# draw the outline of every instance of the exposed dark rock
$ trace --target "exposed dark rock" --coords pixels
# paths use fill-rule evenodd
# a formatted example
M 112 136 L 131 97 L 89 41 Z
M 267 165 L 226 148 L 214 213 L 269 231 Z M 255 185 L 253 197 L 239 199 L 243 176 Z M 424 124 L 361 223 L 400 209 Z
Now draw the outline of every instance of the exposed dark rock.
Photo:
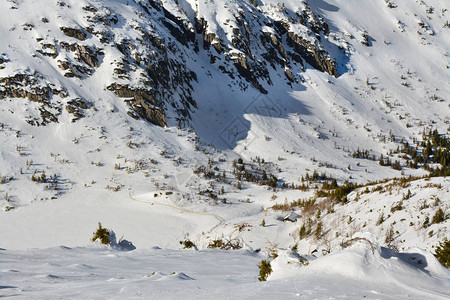
M 165 27 L 169 30 L 172 36 L 182 44 L 186 46 L 189 41 L 193 41 L 191 32 L 189 32 L 185 30 L 180 29 L 180 27 L 175 26 L 170 22 L 167 21 L 163 19 L 162 22 Z
M 296 34 L 292 32 L 288 32 L 287 37 L 287 44 L 292 47 L 293 47 L 296 52 L 301 55 L 301 57 L 313 67 L 321 71 L 326 72 L 331 75 L 337 77 L 337 71 L 335 63 L 324 50 L 320 50 L 308 41 L 302 38 Z
M 100 52 L 100 51 L 92 47 L 90 47 L 82 45 L 77 45 L 76 52 L 78 59 L 84 62 L 91 67 L 94 68 L 99 66 L 97 56 Z
M 67 97 L 67 93 L 64 89 L 59 90 L 55 88 L 52 88 L 49 84 L 43 85 L 38 84 L 37 78 L 38 74 L 20 74 L 20 73 L 13 76 L 0 78 L 0 86 L 2 87 L 0 90 L 0 99 L 9 98 L 26 98 L 31 101 L 49 105 L 50 100 L 53 95 L 57 95 L 63 98 Z
M 71 44 L 64 42 L 60 42 L 60 44 L 61 48 L 66 49 L 64 50 L 75 52 L 77 61 L 86 63 L 89 67 L 94 68 L 99 66 L 99 62 L 97 57 L 104 54 L 103 53 L 100 49 L 98 49 L 94 46 L 90 46 L 80 45 L 76 43 L 72 44 Z
M 125 100 L 128 105 L 141 117 L 145 119 L 155 125 L 163 127 L 166 126 L 166 122 L 167 122 L 165 114 L 159 109 L 148 104 L 142 96 L 139 95 L 130 100 Z
M 372 46 L 372 42 L 374 39 L 369 36 L 367 32 L 363 32 L 362 35 L 362 39 L 361 44 L 362 44 L 368 47 Z
M 0 70 L 5 68 L 4 63 L 8 62 L 9 60 L 5 57 L 0 56 Z
M 86 5 L 88 6 L 84 6 L 82 9 L 86 11 L 92 12 L 93 13 L 97 12 L 97 9 L 90 5 Z
M 84 31 L 80 29 L 71 28 L 67 27 L 60 27 L 60 30 L 66 35 L 70 37 L 72 37 L 82 41 L 86 39 L 86 35 Z
M 292 82 L 294 81 L 293 75 L 290 69 L 288 68 L 285 69 L 285 74 L 289 81 Z
M 63 98 L 68 97 L 68 93 L 63 89 L 58 89 L 48 82 L 43 83 L 43 77 L 39 73 L 29 74 L 18 73 L 12 76 L 0 78 L 0 99 L 11 98 L 25 98 L 31 101 L 42 104 L 38 108 L 41 117 L 41 121 L 37 120 L 30 122 L 35 125 L 45 125 L 51 122 L 58 122 L 57 116 L 61 113 L 61 109 L 51 101 L 54 95 Z
M 112 32 L 105 30 L 98 32 L 94 32 L 95 35 L 100 36 L 100 42 L 104 44 L 110 43 L 114 38 L 114 34 Z
M 84 110 L 90 108 L 90 106 L 86 102 L 79 98 L 77 98 L 68 102 L 65 108 L 68 112 L 74 115 L 74 119 L 72 119 L 72 123 L 84 117 L 84 114 L 82 110 Z
M 32 101 L 42 103 L 46 103 L 49 101 L 51 94 L 51 89 L 46 86 L 37 86 L 37 80 L 33 76 L 26 74 L 16 74 L 16 75 L 9 77 L 0 78 L 1 86 L 4 88 L 0 90 L 0 98 L 26 98 Z
M 45 109 L 45 107 L 41 106 L 39 109 L 42 120 L 41 125 L 45 125 L 52 122 L 57 123 L 58 123 L 58 118 L 52 113 Z
M 262 93 L 267 93 L 261 83 L 266 82 L 271 86 L 272 82 L 267 68 L 269 64 L 275 70 L 284 69 L 288 82 L 295 82 L 294 77 L 290 69 L 291 61 L 297 62 L 303 66 L 305 61 L 313 67 L 334 76 L 338 75 L 335 63 L 326 51 L 291 31 L 291 25 L 300 23 L 309 28 L 319 42 L 321 35 L 329 35 L 329 27 L 323 19 L 315 14 L 307 5 L 304 10 L 296 13 L 296 16 L 292 17 L 292 13 L 286 20 L 274 20 L 267 16 L 261 19 L 259 14 L 243 8 L 235 17 L 235 21 L 238 26 L 232 29 L 233 35 L 230 40 L 233 47 L 241 51 L 239 55 L 227 53 L 227 49 L 217 36 L 217 33 L 210 32 L 207 21 L 202 18 L 195 19 L 195 29 L 197 34 L 202 34 L 204 49 L 208 50 L 211 45 L 215 46 L 218 57 L 209 53 L 211 63 L 215 63 L 222 54 L 226 60 L 231 58 L 239 75 Z M 262 24 L 274 28 L 273 32 L 256 32 L 252 29 L 250 24 Z M 223 65 L 218 68 L 232 77 L 234 72 L 228 71 Z M 258 49 L 265 49 L 266 52 L 258 53 Z M 288 49 L 284 48 L 287 43 Z
M 203 34 L 203 49 L 208 50 L 212 44 L 218 54 L 221 54 L 223 51 L 223 45 L 219 38 L 217 37 L 215 33 L 210 32 L 206 32 L 208 27 L 207 21 L 202 18 L 198 19 L 196 17 L 195 22 L 195 28 L 197 33 L 199 34 Z
M 140 88 L 132 88 L 128 85 L 124 85 L 113 83 L 107 87 L 107 89 L 114 92 L 118 97 L 123 98 L 132 98 L 125 100 L 126 102 L 140 117 L 145 119 L 156 125 L 161 126 L 161 127 L 166 126 L 166 118 L 164 113 L 158 106 L 160 105 L 156 100 L 150 91 Z
M 41 44 L 41 46 L 43 50 L 35 50 L 39 53 L 43 55 L 48 56 L 54 58 L 56 58 L 58 55 L 58 51 L 56 47 L 52 44 L 44 43 L 45 44 Z M 49 52 L 47 51 L 44 51 L 48 49 L 53 50 Z
M 75 98 L 75 99 L 69 101 L 68 104 L 68 105 L 81 109 L 88 109 L 92 106 L 88 103 L 87 103 L 83 100 L 79 98 Z
M 23 30 L 32 30 L 35 26 L 33 24 L 29 23 L 26 23 L 22 25 Z
M 102 13 L 97 13 L 92 17 L 88 16 L 87 18 L 89 22 L 96 23 L 102 22 L 105 26 L 110 27 L 112 23 L 113 24 L 117 24 L 119 20 L 117 16 L 115 15 L 110 15 L 112 14 L 107 15 Z
M 254 72 L 248 68 L 246 57 L 244 55 L 240 55 L 234 58 L 235 64 L 234 64 L 240 76 L 241 76 L 249 82 L 251 83 L 254 88 L 258 89 L 261 93 L 266 94 L 267 94 L 267 90 L 265 90 L 259 82 L 258 83 L 257 77 Z
M 92 70 L 81 65 L 73 64 L 69 62 L 65 61 L 58 60 L 58 67 L 64 71 L 68 70 L 68 72 L 64 73 L 64 76 L 69 78 L 73 77 L 82 78 L 83 75 L 90 75 L 92 74 Z

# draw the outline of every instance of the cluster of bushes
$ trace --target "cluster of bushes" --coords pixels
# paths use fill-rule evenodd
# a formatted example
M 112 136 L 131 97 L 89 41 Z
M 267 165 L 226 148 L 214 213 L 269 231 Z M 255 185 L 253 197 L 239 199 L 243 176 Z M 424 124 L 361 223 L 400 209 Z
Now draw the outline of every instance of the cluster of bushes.
M 306 180 L 307 181 L 322 181 L 331 180 L 332 178 L 327 177 L 326 173 L 324 173 L 318 174 L 320 173 L 316 170 L 315 169 L 313 173 L 310 177 L 309 173 L 306 173 L 305 177 L 303 178 L 302 176 L 302 181 Z
M 217 176 L 215 172 L 211 169 L 204 166 L 200 166 L 192 172 L 195 172 L 193 173 L 198 175 L 202 174 L 205 179 L 215 179 Z M 217 174 L 219 174 L 218 176 L 220 177 L 220 173 Z
M 387 156 L 386 158 L 381 154 L 379 162 L 380 167 L 381 166 L 389 166 L 394 169 L 397 170 L 401 170 L 402 168 L 402 167 L 399 161 L 397 160 L 396 159 L 393 163 Z
M 376 159 L 375 155 L 372 155 L 371 157 L 369 150 L 360 150 L 359 148 L 354 152 L 352 153 L 352 157 L 354 158 L 358 158 L 365 159 L 374 160 Z
M 39 183 L 46 183 L 47 179 L 45 172 L 46 171 L 42 171 L 41 175 L 37 175 L 37 170 L 35 170 L 33 175 L 31 177 L 31 181 Z
M 298 208 L 303 210 L 305 212 L 315 208 L 316 199 L 312 198 L 311 199 L 307 199 L 303 200 L 301 199 L 295 200 L 289 203 L 286 201 L 282 204 L 274 204 L 271 208 L 271 209 L 276 210 L 286 211 Z
M 236 179 L 256 183 L 260 185 L 267 185 L 273 188 L 277 187 L 278 179 L 275 175 L 266 173 L 266 170 L 261 168 L 261 165 L 264 166 L 264 162 L 262 164 L 260 159 L 257 167 L 256 165 L 250 165 L 250 169 L 246 169 L 246 164 L 244 163 L 242 158 L 238 158 L 240 159 L 233 160 L 232 165 L 233 169 L 232 173 Z
M 401 170 L 402 166 L 399 160 L 390 161 L 389 155 L 396 154 L 404 154 L 400 157 L 406 161 L 405 166 L 416 169 L 422 167 L 430 172 L 430 176 L 448 176 L 450 173 L 450 138 L 443 134 L 441 134 L 436 130 L 429 130 L 427 133 L 424 129 L 422 136 L 422 141 L 417 141 L 414 139 L 412 145 L 402 139 L 400 142 L 402 146 L 398 147 L 396 151 L 390 151 L 387 157 L 381 155 L 379 159 L 379 164 L 382 166 L 387 166 L 397 170 Z M 370 155 L 369 150 L 362 150 L 358 149 L 352 153 L 352 157 L 371 160 L 376 160 L 376 155 Z M 442 165 L 440 167 L 434 168 L 429 165 L 434 163 Z M 396 142 L 395 136 L 391 133 L 390 141 Z
M 219 168 L 215 165 L 214 167 L 215 161 L 209 158 L 207 166 L 202 165 L 196 168 L 193 172 L 199 176 L 203 176 L 203 178 L 208 179 L 216 179 L 214 180 L 225 182 L 226 180 L 226 175 L 224 170 L 221 174 L 221 172 L 219 172 Z
M 303 223 L 299 231 L 299 238 L 302 239 L 303 239 L 311 235 L 312 234 L 313 222 L 313 221 L 310 216 L 305 223 Z M 318 239 L 321 237 L 323 228 L 322 229 L 323 224 L 320 222 L 317 223 L 316 231 L 315 231 L 317 239 Z
M 212 191 L 208 189 L 204 190 L 200 190 L 199 193 L 198 191 L 199 195 L 209 196 L 208 197 L 214 200 L 217 200 L 218 198 L 218 196 Z
M 237 238 L 231 239 L 227 239 L 223 238 L 221 239 L 217 239 L 213 240 L 208 244 L 208 248 L 212 249 L 215 248 L 227 250 L 235 250 L 240 249 L 244 246 L 241 240 Z
M 404 154 L 402 158 L 407 161 L 407 165 L 411 168 L 419 168 L 421 166 L 430 172 L 430 176 L 436 177 L 437 176 L 446 176 L 450 174 L 450 138 L 445 135 L 441 134 L 436 130 L 430 130 L 426 133 L 425 129 L 422 135 L 422 141 L 416 141 L 414 140 L 412 145 L 407 142 L 402 142 L 402 149 L 397 149 L 396 153 L 400 153 Z M 440 164 L 442 167 L 433 168 L 428 165 L 433 163 Z
M 431 223 L 429 216 L 426 216 L 425 221 L 424 219 L 423 227 L 426 228 L 432 225 L 433 224 L 437 224 L 442 222 L 445 221 L 446 217 L 444 211 L 440 207 L 436 212 L 434 216 L 432 218 Z
M 321 190 L 316 191 L 316 196 L 319 197 L 329 197 L 333 199 L 338 202 L 345 203 L 347 202 L 347 196 L 354 190 L 359 187 L 358 185 L 351 183 L 347 181 L 341 186 L 338 186 L 336 181 L 334 178 L 329 185 L 327 181 L 323 184 Z

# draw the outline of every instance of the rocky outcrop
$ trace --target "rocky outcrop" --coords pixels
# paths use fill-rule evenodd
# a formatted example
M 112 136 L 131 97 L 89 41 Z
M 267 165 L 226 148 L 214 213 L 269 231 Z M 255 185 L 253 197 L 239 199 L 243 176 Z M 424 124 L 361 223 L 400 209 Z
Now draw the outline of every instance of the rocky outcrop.
M 65 107 L 66 111 L 73 115 L 75 119 L 72 119 L 72 123 L 84 117 L 84 112 L 82 111 L 89 109 L 90 107 L 91 106 L 80 98 L 76 98 L 76 99 L 71 100 L 67 103 Z
M 58 60 L 58 66 L 61 70 L 66 71 L 63 75 L 66 77 L 70 78 L 74 77 L 81 78 L 88 76 L 92 74 L 92 69 L 86 67 L 82 65 L 70 63 L 71 62 Z
M 211 44 L 215 49 L 217 53 L 217 54 L 221 54 L 223 51 L 223 47 L 224 47 L 221 42 L 221 41 L 215 33 L 207 31 L 208 25 L 207 21 L 203 18 L 197 19 L 199 18 L 195 18 L 195 25 L 196 33 L 198 34 L 202 34 L 203 38 L 203 48 L 206 50 L 210 49 Z
M 276 75 L 290 87 L 300 80 L 298 73 L 302 72 L 306 64 L 334 76 L 339 76 L 334 59 L 321 46 L 329 33 L 329 28 L 325 21 L 309 8 L 306 1 L 302 1 L 297 12 L 290 11 L 281 4 L 269 4 L 257 8 L 244 1 L 224 6 L 228 14 L 227 18 L 212 19 L 213 24 L 207 24 L 212 16 L 204 15 L 193 7 L 188 13 L 182 5 L 176 7 L 168 6 L 166 2 L 155 0 L 127 2 L 127 13 L 114 12 L 120 6 L 108 7 L 108 1 L 84 3 L 79 12 L 83 20 L 68 20 L 67 24 L 84 24 L 80 25 L 68 25 L 59 27 L 66 37 L 59 35 L 60 41 L 51 36 L 52 31 L 38 34 L 33 43 L 38 43 L 37 56 L 43 60 L 54 60 L 51 65 L 57 64 L 63 76 L 61 82 L 76 79 L 78 83 L 89 78 L 103 62 L 103 49 L 107 49 L 112 69 L 105 66 L 112 74 L 106 74 L 108 89 L 126 102 L 130 109 L 129 113 L 132 117 L 145 119 L 158 126 L 178 124 L 189 124 L 192 111 L 198 106 L 192 95 L 197 75 L 189 68 L 207 55 L 212 66 L 195 68 L 201 72 L 203 68 L 209 78 L 215 76 L 207 70 L 211 67 L 217 69 L 230 77 L 230 84 L 243 91 L 253 87 L 261 93 L 268 93 L 269 86 L 273 84 L 271 76 Z M 0 97 L 21 97 L 45 105 L 45 112 L 40 113 L 49 123 L 58 119 L 58 113 L 52 105 L 52 97 L 65 91 L 55 89 L 51 83 L 42 84 L 38 74 L 17 74 L 11 78 L 1 78 Z M 84 102 L 78 102 L 77 95 L 72 95 L 72 100 L 60 106 L 74 116 L 75 121 L 85 115 Z M 4 68 L 6 60 L 0 56 L 0 69 Z M 39 31 L 39 26 L 29 27 L 30 31 Z M 100 49 L 99 43 L 110 44 Z M 130 19 L 128 13 L 136 13 Z M 124 32 L 131 33 L 124 37 Z
M 58 115 L 62 112 L 59 110 L 57 110 L 56 114 L 49 111 L 47 107 L 41 106 L 39 109 L 40 114 L 42 121 L 40 124 L 41 125 L 45 125 L 49 123 L 58 123 L 58 120 L 57 115 Z
M 86 39 L 86 33 L 81 29 L 72 28 L 66 27 L 60 27 L 60 30 L 67 36 L 78 39 L 78 40 L 83 41 Z
M 159 108 L 160 103 L 158 103 L 151 91 L 140 88 L 133 88 L 128 85 L 123 85 L 115 83 L 108 86 L 107 89 L 111 91 L 119 97 L 122 98 L 128 98 L 124 101 L 134 110 L 130 114 L 135 116 L 134 111 L 138 116 L 145 119 L 153 124 L 160 126 L 166 126 L 166 117 L 163 111 Z
M 60 42 L 59 44 L 61 48 L 65 49 L 67 51 L 75 52 L 77 62 L 82 62 L 86 64 L 91 68 L 95 68 L 99 66 L 98 56 L 103 54 L 102 50 L 98 49 L 94 46 L 90 46 L 82 45 L 76 43 L 70 44 L 66 42 Z
M 51 100 L 55 95 L 65 99 L 69 94 L 62 88 L 58 89 L 54 85 L 42 80 L 43 76 L 37 73 L 31 74 L 18 73 L 12 76 L 0 78 L 0 99 L 11 98 L 25 98 L 33 102 L 41 104 L 38 110 L 42 120 L 27 120 L 27 122 L 33 125 L 45 125 L 51 122 L 58 122 L 58 116 L 61 112 L 61 108 L 53 106 Z
M 337 77 L 337 71 L 335 63 L 325 51 L 318 48 L 310 42 L 302 38 L 296 34 L 292 32 L 288 32 L 286 40 L 288 45 L 292 47 L 295 51 L 295 53 L 300 55 L 306 62 L 316 69 L 334 76 Z M 293 58 L 298 60 L 297 56 L 293 56 Z
M 285 71 L 285 75 L 288 79 L 290 82 L 294 82 L 294 78 L 292 73 L 290 69 L 288 68 L 286 68 Z
M 95 48 L 96 47 L 90 47 L 82 45 L 77 45 L 75 50 L 78 60 L 83 62 L 90 66 L 91 68 L 95 68 L 99 66 L 99 62 L 97 56 L 103 53 Z
M 45 56 L 50 56 L 48 57 L 56 58 L 58 55 L 58 51 L 54 44 L 44 43 L 41 44 L 42 50 L 38 49 L 37 52 Z
M 36 102 L 43 104 L 49 105 L 50 100 L 53 95 L 57 95 L 63 98 L 67 96 L 67 92 L 62 89 L 51 88 L 49 84 L 39 84 L 37 78 L 38 74 L 27 74 L 19 73 L 12 76 L 0 78 L 0 83 L 1 87 L 0 92 L 0 99 L 9 98 L 26 98 L 31 101 Z
M 218 19 L 214 27 L 222 26 L 222 28 L 231 27 L 231 34 L 225 36 L 220 28 L 215 32 L 210 29 L 208 21 L 201 17 L 195 19 L 195 25 L 196 33 L 202 35 L 203 48 L 208 52 L 213 45 L 216 53 L 209 52 L 211 64 L 216 63 L 218 54 L 222 61 L 231 60 L 238 75 L 262 93 L 268 93 L 263 84 L 272 85 L 269 67 L 279 72 L 284 71 L 286 78 L 287 84 L 299 81 L 291 66 L 298 63 L 303 69 L 306 62 L 316 69 L 336 77 L 338 73 L 335 62 L 331 57 L 320 45 L 321 39 L 329 34 L 329 26 L 323 19 L 312 11 L 307 2 L 303 1 L 304 9 L 295 13 L 287 11 L 282 4 L 274 7 L 275 13 L 270 15 L 243 5 L 237 11 L 233 11 L 234 19 L 227 19 L 222 25 Z M 236 73 L 228 69 L 227 64 L 219 66 L 219 69 L 231 77 L 235 79 Z M 304 32 L 298 28 L 305 28 Z

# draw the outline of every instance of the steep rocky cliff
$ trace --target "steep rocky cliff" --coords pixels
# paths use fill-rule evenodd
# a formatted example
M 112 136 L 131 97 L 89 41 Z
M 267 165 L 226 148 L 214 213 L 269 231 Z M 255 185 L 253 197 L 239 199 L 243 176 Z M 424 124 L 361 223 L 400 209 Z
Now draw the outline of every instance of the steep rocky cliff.
M 25 23 L 11 25 L 5 33 L 13 39 L 21 40 L 16 44 L 26 43 L 27 53 L 20 49 L 3 46 L 1 58 L 0 98 L 24 98 L 39 103 L 40 114 L 27 120 L 30 124 L 44 125 L 50 122 L 57 122 L 65 111 L 73 115 L 73 122 L 84 115 L 83 111 L 95 107 L 96 98 L 92 95 L 107 91 L 126 102 L 129 115 L 135 118 L 142 118 L 158 126 L 173 124 L 184 126 L 189 124 L 192 111 L 197 107 L 192 85 L 197 79 L 197 73 L 188 66 L 198 65 L 206 61 L 213 68 L 227 75 L 239 89 L 253 88 L 265 95 L 272 84 L 271 71 L 285 74 L 285 85 L 300 81 L 297 74 L 309 66 L 334 76 L 339 76 L 334 59 L 324 50 L 323 43 L 330 47 L 338 48 L 328 41 L 329 25 L 303 1 L 295 12 L 279 4 L 258 5 L 258 1 L 136 1 L 46 1 L 41 11 L 29 12 L 23 1 L 9 1 L 9 11 L 13 15 L 19 12 L 24 16 Z M 85 92 L 81 94 L 73 85 L 85 86 Z M 21 59 L 25 56 L 31 56 L 32 64 Z M 212 74 L 210 80 L 216 80 Z

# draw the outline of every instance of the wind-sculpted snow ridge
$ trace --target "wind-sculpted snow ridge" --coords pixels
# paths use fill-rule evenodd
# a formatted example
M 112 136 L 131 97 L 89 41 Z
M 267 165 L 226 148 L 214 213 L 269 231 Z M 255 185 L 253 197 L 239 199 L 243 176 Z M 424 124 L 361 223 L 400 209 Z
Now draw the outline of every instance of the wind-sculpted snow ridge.
M 449 296 L 448 289 L 448 281 L 450 277 L 450 271 L 441 265 L 431 253 L 417 248 L 404 253 L 398 253 L 387 248 L 380 246 L 375 236 L 371 234 L 358 232 L 340 245 L 342 249 L 324 257 L 300 258 L 304 263 L 299 263 L 300 259 L 292 254 L 292 250 L 283 251 L 272 263 L 273 272 L 267 280 L 278 280 L 295 276 L 299 281 L 306 277 L 334 277 L 353 280 L 361 282 L 361 286 L 375 283 L 381 286 L 396 286 L 400 288 L 405 288 L 409 291 L 404 295 L 397 295 L 393 294 L 381 295 L 385 292 L 373 290 L 372 294 L 377 294 L 381 297 L 418 297 L 444 299 Z

